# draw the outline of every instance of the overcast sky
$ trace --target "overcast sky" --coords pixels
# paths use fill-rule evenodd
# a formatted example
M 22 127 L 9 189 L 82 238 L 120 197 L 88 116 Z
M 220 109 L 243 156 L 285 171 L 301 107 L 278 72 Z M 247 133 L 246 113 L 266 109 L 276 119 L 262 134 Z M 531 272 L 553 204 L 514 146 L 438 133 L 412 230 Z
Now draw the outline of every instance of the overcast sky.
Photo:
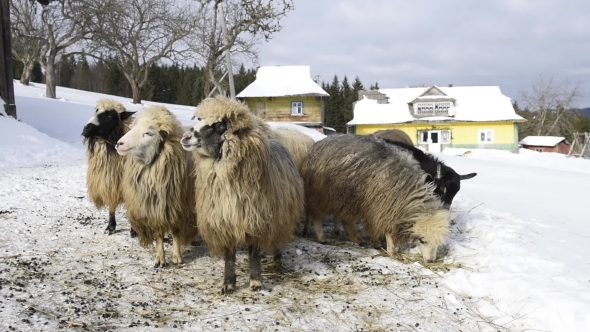
M 561 1 L 539 0 L 463 0 L 428 1 L 368 0 L 295 0 L 295 9 L 282 21 L 283 29 L 271 41 L 260 46 L 260 65 L 311 65 L 312 76 L 321 75 L 325 82 L 331 81 L 335 73 L 341 78 L 346 75 L 351 79 L 358 75 L 367 89 L 372 82 L 378 81 L 380 88 L 394 88 L 414 84 L 459 85 L 499 85 L 504 94 L 514 99 L 519 99 L 520 92 L 538 81 L 541 74 L 548 78 L 552 75 L 560 79 L 568 78 L 582 82 L 585 96 L 577 106 L 590 107 L 590 0 L 565 0 Z

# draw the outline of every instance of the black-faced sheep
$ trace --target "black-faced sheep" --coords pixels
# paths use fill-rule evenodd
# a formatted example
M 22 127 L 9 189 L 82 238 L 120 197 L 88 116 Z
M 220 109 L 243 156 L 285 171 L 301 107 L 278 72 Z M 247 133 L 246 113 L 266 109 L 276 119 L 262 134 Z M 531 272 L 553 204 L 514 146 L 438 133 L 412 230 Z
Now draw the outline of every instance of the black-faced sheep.
M 236 286 L 235 262 L 237 246 L 248 244 L 250 274 L 250 288 L 254 291 L 261 289 L 261 271 L 260 248 L 274 255 L 276 261 L 280 260 L 280 249 L 290 242 L 303 212 L 303 183 L 291 155 L 279 141 L 270 138 L 259 125 L 259 119 L 250 113 L 246 105 L 222 96 L 205 99 L 197 109 L 198 122 L 191 131 L 186 132 L 181 142 L 185 150 L 193 151 L 196 177 L 195 187 L 198 224 L 201 235 L 207 244 L 212 255 L 224 255 L 225 267 L 222 294 L 232 293 Z
M 332 135 L 314 144 L 304 165 L 302 172 L 305 186 L 306 214 L 313 219 L 316 232 L 322 235 L 321 217 L 330 214 L 350 220 L 362 220 L 365 232 L 370 235 L 375 244 L 382 236 L 386 236 L 388 253 L 393 256 L 396 251 L 408 244 L 417 244 L 425 261 L 435 261 L 437 247 L 442 244 L 449 228 L 449 212 L 441 207 L 441 202 L 433 193 L 432 185 L 426 182 L 427 174 L 423 172 L 411 154 L 374 136 Z
M 128 131 L 131 120 L 131 115 L 135 113 L 126 111 L 125 107 L 117 101 L 109 99 L 102 99 L 97 101 L 96 112 L 84 127 L 82 133 L 87 150 L 86 154 L 88 162 L 87 177 L 87 188 L 90 199 L 99 210 L 107 205 L 109 212 L 109 221 L 105 232 L 112 235 L 116 230 L 115 210 L 122 201 L 122 195 L 120 185 L 122 173 L 123 158 L 117 154 L 115 147 L 116 142 Z M 132 227 L 131 236 L 135 238 L 136 234 Z
M 440 160 L 434 156 L 424 152 L 410 143 L 409 144 L 400 139 L 401 136 L 396 133 L 392 134 L 388 131 L 378 131 L 374 135 L 383 139 L 390 144 L 396 145 L 412 153 L 415 159 L 419 162 L 422 169 L 430 175 L 429 181 L 433 182 L 435 186 L 434 192 L 444 204 L 445 209 L 450 209 L 453 200 L 460 189 L 460 182 L 475 177 L 478 173 L 471 173 L 464 175 L 459 175 L 450 167 L 446 165 Z
M 183 131 L 180 123 L 170 111 L 162 106 L 151 106 L 137 117 L 130 131 L 118 140 L 116 147 L 119 155 L 129 155 L 125 160 L 122 184 L 123 197 L 129 221 L 138 234 L 140 243 L 143 247 L 156 243 L 155 267 L 166 266 L 163 241 L 166 233 L 172 233 L 173 247 L 172 263 L 182 264 L 181 247 L 189 244 L 197 235 L 196 219 L 194 211 L 194 179 L 191 155 L 182 149 L 179 143 Z

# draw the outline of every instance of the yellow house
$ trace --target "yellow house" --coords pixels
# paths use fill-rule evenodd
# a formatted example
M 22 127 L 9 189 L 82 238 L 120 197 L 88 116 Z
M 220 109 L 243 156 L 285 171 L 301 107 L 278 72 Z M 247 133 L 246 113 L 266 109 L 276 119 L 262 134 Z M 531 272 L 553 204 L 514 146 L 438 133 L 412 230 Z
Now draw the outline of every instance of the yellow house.
M 462 148 L 479 148 L 513 150 L 518 148 L 518 124 L 527 120 L 515 113 L 510 98 L 502 94 L 498 86 L 473 86 L 451 87 L 439 87 L 435 86 L 415 88 L 383 89 L 376 91 L 360 91 L 358 96 L 362 99 L 354 103 L 354 117 L 347 125 L 349 133 L 367 135 L 383 129 L 401 129 L 410 136 L 414 144 L 428 151 L 441 152 L 445 147 Z
M 252 112 L 270 122 L 285 122 L 297 124 L 323 132 L 324 114 L 324 101 L 330 95 L 312 80 L 309 66 L 278 66 L 263 66 L 258 68 L 255 81 L 238 94 L 235 98 L 246 102 Z

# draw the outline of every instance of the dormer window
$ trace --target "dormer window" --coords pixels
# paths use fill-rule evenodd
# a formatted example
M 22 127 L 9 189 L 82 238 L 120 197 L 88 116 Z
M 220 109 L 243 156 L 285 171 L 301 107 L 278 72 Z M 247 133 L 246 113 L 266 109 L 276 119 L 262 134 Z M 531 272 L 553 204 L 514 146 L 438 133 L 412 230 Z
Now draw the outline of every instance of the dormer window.
M 419 116 L 449 116 L 449 111 L 452 106 L 452 102 L 418 102 L 415 106 L 415 114 Z

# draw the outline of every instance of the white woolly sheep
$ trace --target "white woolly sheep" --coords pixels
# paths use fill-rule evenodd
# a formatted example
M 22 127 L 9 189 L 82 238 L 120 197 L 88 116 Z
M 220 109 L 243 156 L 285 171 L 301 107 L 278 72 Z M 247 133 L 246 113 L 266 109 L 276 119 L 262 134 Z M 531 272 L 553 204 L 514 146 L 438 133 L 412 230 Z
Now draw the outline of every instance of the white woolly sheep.
M 433 185 L 427 182 L 427 175 L 410 153 L 394 145 L 389 144 L 374 136 L 340 135 L 332 135 L 314 144 L 302 169 L 305 186 L 306 212 L 313 220 L 318 238 L 323 239 L 321 217 L 331 214 L 340 217 L 345 217 L 347 221 L 362 220 L 365 232 L 371 236 L 375 246 L 381 246 L 379 240 L 382 236 L 386 236 L 388 253 L 393 257 L 396 251 L 408 244 L 417 244 L 426 262 L 435 261 L 437 247 L 442 244 L 449 228 L 449 212 L 442 207 L 442 202 L 433 194 Z
M 122 173 L 123 158 L 116 153 L 115 144 L 128 130 L 133 112 L 126 111 L 125 107 L 117 101 L 110 99 L 99 99 L 97 103 L 95 113 L 84 127 L 82 133 L 87 150 L 86 154 L 88 162 L 87 177 L 87 188 L 90 199 L 99 210 L 107 205 L 109 212 L 109 220 L 105 233 L 112 234 L 116 231 L 116 224 L 115 213 L 116 209 L 122 202 L 122 195 L 120 185 Z M 137 236 L 132 227 L 130 233 L 131 237 Z
M 200 232 L 213 255 L 224 255 L 225 265 L 224 280 L 222 290 L 223 294 L 232 292 L 236 286 L 235 262 L 237 246 L 248 244 L 250 272 L 250 288 L 254 291 L 261 289 L 261 272 L 260 249 L 264 249 L 273 254 L 276 262 L 280 261 L 280 249 L 291 241 L 303 211 L 303 183 L 291 155 L 281 143 L 269 137 L 258 124 L 260 120 L 253 115 L 243 103 L 221 96 L 205 99 L 197 109 L 198 122 L 191 131 L 185 133 L 181 142 L 185 150 L 193 151 L 194 156 L 196 179 L 195 186 L 197 219 Z
M 121 155 L 130 155 L 126 158 L 122 182 L 123 196 L 129 221 L 138 234 L 141 245 L 145 247 L 156 242 L 155 267 L 166 266 L 163 241 L 166 233 L 172 233 L 173 247 L 172 263 L 182 264 L 181 247 L 189 244 L 197 235 L 196 219 L 194 211 L 194 176 L 192 176 L 192 156 L 183 150 L 179 143 L 182 133 L 181 124 L 169 110 L 162 106 L 151 106 L 137 117 L 130 131 L 119 140 L 116 145 L 117 152 Z

